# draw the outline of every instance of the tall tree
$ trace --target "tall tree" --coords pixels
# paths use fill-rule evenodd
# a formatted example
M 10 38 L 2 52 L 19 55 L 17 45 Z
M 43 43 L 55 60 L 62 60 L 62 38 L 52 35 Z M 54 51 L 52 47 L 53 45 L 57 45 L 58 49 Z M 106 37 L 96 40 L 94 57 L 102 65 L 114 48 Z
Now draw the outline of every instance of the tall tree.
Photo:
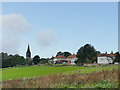
M 5 53 L 4 58 L 2 59 L 2 68 L 6 68 L 6 67 L 12 67 L 17 65 L 25 65 L 27 61 L 25 60 L 24 57 L 17 54 L 16 55 L 9 55 L 9 56 L 7 56 L 7 53 Z M 3 54 L 3 53 L 2 53 Z M 7 56 L 7 57 L 6 56 Z
M 83 63 L 81 64 L 86 63 L 94 63 L 92 62 L 96 61 L 96 51 L 94 47 L 89 44 L 87 44 L 85 45 L 79 49 L 77 53 L 77 57 L 78 59 L 76 63 Z
M 63 52 L 63 56 L 67 57 L 66 58 L 72 54 L 69 52 Z
M 59 51 L 56 56 L 62 55 L 64 54 L 60 51 Z
M 120 56 L 119 52 L 117 52 L 115 58 L 114 62 L 120 62 Z
M 37 54 L 35 57 L 34 55 L 33 62 L 34 64 L 38 64 L 40 62 L 40 58 Z
M 57 56 L 61 55 L 66 57 L 66 58 L 72 54 L 69 52 L 65 52 L 67 51 L 63 52 L 59 51 L 56 56 Z
M 23 56 L 21 56 L 17 54 L 15 55 L 10 57 L 11 62 L 11 66 L 21 65 L 25 65 L 26 61 Z
M 100 51 L 96 51 L 97 56 L 98 55 L 101 55 L 101 52 Z

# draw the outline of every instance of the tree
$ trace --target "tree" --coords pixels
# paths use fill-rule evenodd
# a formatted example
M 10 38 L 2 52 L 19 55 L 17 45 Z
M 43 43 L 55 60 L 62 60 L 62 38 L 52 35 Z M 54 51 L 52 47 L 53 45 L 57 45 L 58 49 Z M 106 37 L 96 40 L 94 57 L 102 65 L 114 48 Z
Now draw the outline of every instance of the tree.
M 56 56 L 56 57 L 60 55 L 62 55 L 64 54 L 60 51 L 59 51 Z
M 2 60 L 3 60 L 7 59 L 8 55 L 7 53 L 2 52 L 3 53 L 0 53 L 1 58 L 2 56 Z
M 63 52 L 63 56 L 67 57 L 66 58 L 72 54 L 69 52 Z
M 98 55 L 101 55 L 101 52 L 100 51 L 96 51 L 97 56 Z
M 38 64 L 40 62 L 40 58 L 37 54 L 35 57 L 34 55 L 33 62 L 34 64 Z
M 21 56 L 17 54 L 13 56 L 9 56 L 11 57 L 9 58 L 11 61 L 11 66 L 21 65 L 25 65 L 26 61 L 23 56 Z
M 87 44 L 85 45 L 78 50 L 77 55 L 78 61 L 77 59 L 76 63 L 83 63 L 81 64 L 86 63 L 94 63 L 92 62 L 96 61 L 96 51 L 94 47 L 89 44 Z
M 24 57 L 17 54 L 15 55 L 11 55 L 7 56 L 7 53 L 3 53 L 1 54 L 5 57 L 3 58 L 2 59 L 2 68 L 11 67 L 19 65 L 25 65 L 27 61 L 24 59 Z
M 116 62 L 120 62 L 120 56 L 119 52 L 117 52 L 115 58 L 114 62 L 112 63 Z
M 66 58 L 72 54 L 69 52 L 65 52 L 67 51 L 63 52 L 59 51 L 56 56 L 57 56 L 61 55 L 66 57 Z
M 44 64 L 48 63 L 48 60 L 50 59 L 42 58 L 40 60 L 40 64 Z

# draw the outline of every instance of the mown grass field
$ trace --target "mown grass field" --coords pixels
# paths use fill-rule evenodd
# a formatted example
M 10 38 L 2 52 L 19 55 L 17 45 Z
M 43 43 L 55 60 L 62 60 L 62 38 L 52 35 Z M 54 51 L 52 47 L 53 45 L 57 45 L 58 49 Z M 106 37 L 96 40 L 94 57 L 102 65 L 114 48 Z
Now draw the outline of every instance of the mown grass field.
M 35 66 L 21 67 L 5 68 L 1 71 L 0 70 L 0 74 L 2 71 L 2 79 L 3 81 L 6 80 L 20 79 L 25 78 L 37 77 L 42 76 L 46 76 L 50 74 L 57 74 L 62 73 L 63 75 L 67 75 L 75 73 L 87 73 L 98 72 L 104 70 L 106 70 L 111 71 L 113 68 L 118 69 L 118 65 L 109 65 L 105 66 L 91 66 L 87 67 L 81 66 L 63 66 L 59 67 L 47 66 Z

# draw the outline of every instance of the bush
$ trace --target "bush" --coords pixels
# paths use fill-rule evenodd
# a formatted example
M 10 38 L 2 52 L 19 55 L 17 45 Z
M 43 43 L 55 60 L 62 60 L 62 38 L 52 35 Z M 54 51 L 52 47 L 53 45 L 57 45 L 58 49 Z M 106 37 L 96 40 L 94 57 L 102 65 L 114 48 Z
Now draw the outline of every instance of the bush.
M 48 59 L 40 59 L 40 62 L 38 63 L 43 64 L 47 64 L 48 63 Z

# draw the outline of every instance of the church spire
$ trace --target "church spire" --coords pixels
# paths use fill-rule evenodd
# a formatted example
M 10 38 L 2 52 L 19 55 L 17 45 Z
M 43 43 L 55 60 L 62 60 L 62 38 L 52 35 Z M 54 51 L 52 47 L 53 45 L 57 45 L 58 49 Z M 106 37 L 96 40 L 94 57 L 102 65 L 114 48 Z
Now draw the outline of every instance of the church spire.
M 31 60 L 31 54 L 29 44 L 28 45 L 28 46 L 26 54 L 26 58 L 28 61 Z
M 27 53 L 30 52 L 29 44 L 28 43 Z

